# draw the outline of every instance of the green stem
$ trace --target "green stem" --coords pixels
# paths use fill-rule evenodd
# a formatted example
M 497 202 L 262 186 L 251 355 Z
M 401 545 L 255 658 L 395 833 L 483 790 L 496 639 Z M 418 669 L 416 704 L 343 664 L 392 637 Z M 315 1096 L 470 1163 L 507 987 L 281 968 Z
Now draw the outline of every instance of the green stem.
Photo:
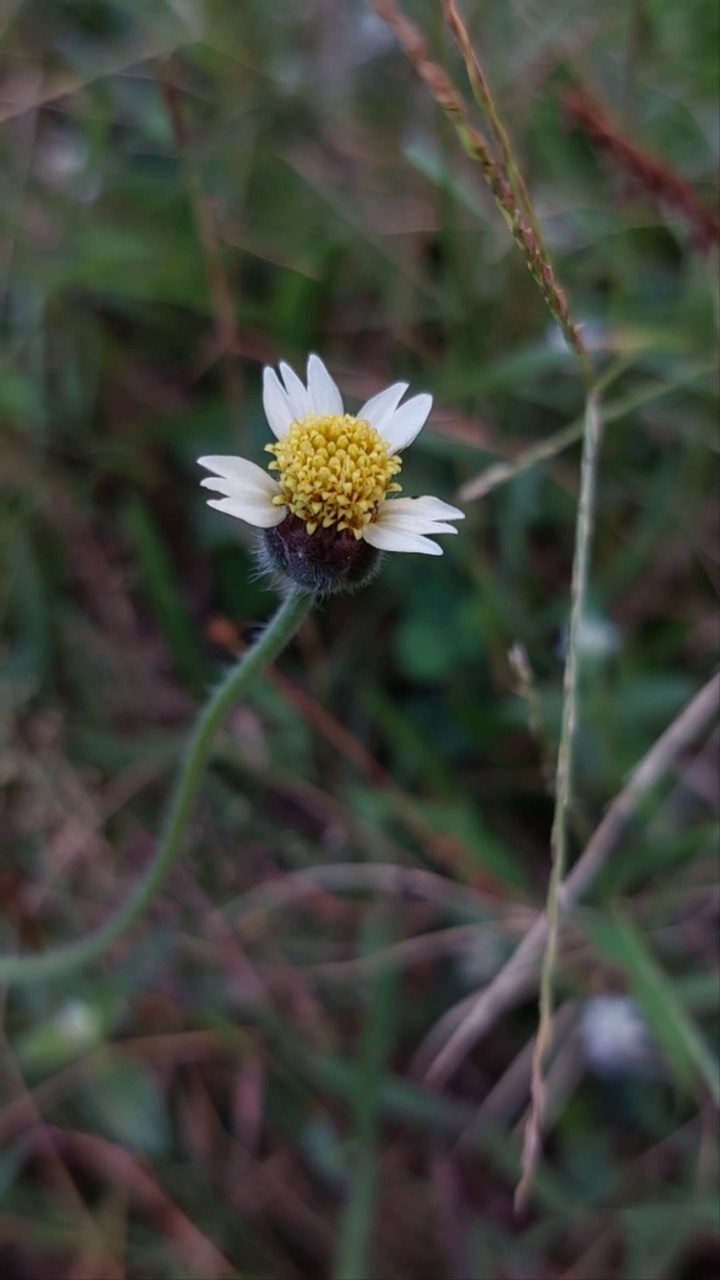
M 297 631 L 310 609 L 314 596 L 292 589 L 254 645 L 231 670 L 213 694 L 199 715 L 180 769 L 156 852 L 142 879 L 127 899 L 103 926 L 78 941 L 52 948 L 40 954 L 0 957 L 0 984 L 24 984 L 48 978 L 64 977 L 67 973 L 99 958 L 118 938 L 138 921 L 160 889 L 181 851 L 183 837 L 205 770 L 215 734 L 226 714 L 262 669 L 276 657 Z
M 567 824 L 572 795 L 575 738 L 578 716 L 581 641 L 580 632 L 585 613 L 594 517 L 596 480 L 602 429 L 602 421 L 597 394 L 593 390 L 587 398 L 579 500 L 571 592 L 572 598 L 567 658 L 565 664 L 562 721 L 555 782 L 555 806 L 551 837 L 552 862 L 546 903 L 547 939 L 541 965 L 538 1030 L 533 1051 L 530 1112 L 524 1133 L 522 1178 L 517 1188 L 515 1202 L 518 1207 L 526 1202 L 539 1156 L 545 1110 L 544 1068 L 552 1037 L 553 991 L 562 909 L 562 889 L 567 859 Z
M 524 450 L 511 461 L 494 464 L 464 484 L 458 492 L 457 497 L 462 504 L 484 497 L 493 490 L 539 464 L 554 457 L 584 437 L 586 426 L 586 412 L 579 419 Z M 654 383 L 642 386 L 626 395 L 608 402 L 603 409 L 603 423 L 607 424 L 618 420 L 693 381 L 710 373 L 716 374 L 718 370 L 717 360 L 691 366 L 676 378 L 666 383 Z M 595 391 L 597 395 L 608 386 L 612 369 L 595 383 Z

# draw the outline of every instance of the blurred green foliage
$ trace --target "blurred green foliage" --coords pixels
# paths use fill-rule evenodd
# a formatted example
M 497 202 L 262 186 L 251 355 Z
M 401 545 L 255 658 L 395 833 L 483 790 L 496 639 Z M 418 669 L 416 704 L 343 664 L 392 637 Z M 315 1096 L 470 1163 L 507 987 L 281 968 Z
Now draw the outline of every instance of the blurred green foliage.
M 576 446 L 474 501 L 442 561 L 391 555 L 371 589 L 323 605 L 273 677 L 238 711 L 218 749 L 181 866 L 147 926 L 118 947 L 107 966 L 8 1000 L 2 1045 L 0 1253 L 8 1276 L 362 1278 L 606 1276 L 619 1280 L 699 1280 L 717 1271 L 717 1128 L 706 1090 L 717 1069 L 717 735 L 689 753 L 633 824 L 563 948 L 559 1001 L 571 1024 L 550 1068 L 550 1132 L 530 1213 L 514 1219 L 511 1206 L 527 1092 L 523 1074 L 507 1076 L 536 1026 L 532 998 L 502 1019 L 441 1096 L 414 1077 L 412 1054 L 442 1012 L 497 971 L 544 897 L 551 812 L 546 776 L 557 742 L 578 474 Z M 133 883 L 151 850 L 172 772 L 195 707 L 246 633 L 274 607 L 267 583 L 256 579 L 251 532 L 205 507 L 194 459 L 211 451 L 262 457 L 267 435 L 260 398 L 261 365 L 320 352 L 353 405 L 399 377 L 435 394 L 434 416 L 405 463 L 405 492 L 452 496 L 478 473 L 573 422 L 582 411 L 582 382 L 479 178 L 379 19 L 359 1 L 11 0 L 0 9 L 0 527 L 2 861 L 3 946 L 41 946 L 92 927 Z M 716 203 L 718 10 L 712 0 L 517 3 L 467 7 L 472 32 L 516 147 L 559 273 L 598 365 L 610 375 L 591 582 L 592 614 L 585 631 L 573 838 L 578 849 L 633 766 L 713 669 L 718 649 L 717 256 L 683 215 L 637 184 L 564 111 L 565 92 L 581 87 L 641 152 L 662 161 L 709 207 Z M 231 899 L 293 871 L 333 864 L 396 863 L 467 887 L 467 899 L 328 889 L 231 926 L 220 909 Z M 597 1069 L 577 1021 L 597 995 L 631 992 L 656 1039 L 648 1062 Z M 517 641 L 528 651 L 543 725 L 539 742 L 506 655 Z M 408 6 L 460 84 L 463 74 L 435 3 Z M 434 949 L 372 963 L 404 939 L 470 925 Z

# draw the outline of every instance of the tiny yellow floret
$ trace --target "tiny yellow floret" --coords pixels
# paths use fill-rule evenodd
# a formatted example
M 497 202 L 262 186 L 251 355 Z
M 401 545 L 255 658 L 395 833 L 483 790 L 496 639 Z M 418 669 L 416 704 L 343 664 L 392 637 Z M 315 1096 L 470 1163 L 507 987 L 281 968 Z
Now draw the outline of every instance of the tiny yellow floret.
M 282 492 L 272 500 L 278 505 L 286 505 L 293 514 L 305 522 L 307 534 L 312 534 L 319 527 L 350 531 L 359 539 L 364 528 L 374 517 L 380 504 L 389 493 L 400 491 L 401 485 L 391 482 L 401 469 L 401 458 L 389 455 L 389 446 L 370 423 L 345 414 L 328 416 L 310 415 L 299 421 L 294 421 L 281 440 L 265 447 L 274 457 L 268 468 L 276 473 Z

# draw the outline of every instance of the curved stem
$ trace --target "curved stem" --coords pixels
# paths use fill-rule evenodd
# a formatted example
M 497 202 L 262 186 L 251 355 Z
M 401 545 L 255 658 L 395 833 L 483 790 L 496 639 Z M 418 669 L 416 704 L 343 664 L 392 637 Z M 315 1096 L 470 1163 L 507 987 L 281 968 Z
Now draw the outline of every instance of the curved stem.
M 191 813 L 203 776 L 216 730 L 237 699 L 265 666 L 275 658 L 297 631 L 310 608 L 314 597 L 302 591 L 292 589 L 254 645 L 231 670 L 213 694 L 199 715 L 179 772 L 155 855 L 139 883 L 126 900 L 103 926 L 78 941 L 58 946 L 38 954 L 0 957 L 0 984 L 22 984 L 44 979 L 60 977 L 100 957 L 112 943 L 136 923 L 155 897 L 180 853 L 183 834 Z

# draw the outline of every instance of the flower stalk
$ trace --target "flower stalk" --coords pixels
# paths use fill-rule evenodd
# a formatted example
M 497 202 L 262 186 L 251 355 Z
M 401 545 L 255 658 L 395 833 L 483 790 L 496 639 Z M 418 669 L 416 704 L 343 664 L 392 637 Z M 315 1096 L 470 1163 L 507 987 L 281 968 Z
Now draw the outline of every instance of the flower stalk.
M 295 588 L 289 591 L 276 613 L 255 643 L 229 672 L 200 712 L 179 771 L 156 852 L 142 879 L 126 900 L 104 925 L 80 940 L 51 948 L 39 954 L 5 955 L 0 958 L 0 985 L 20 985 L 42 980 L 60 978 L 102 957 L 112 944 L 139 921 L 161 888 L 182 851 L 184 834 L 207 766 L 216 732 L 227 714 L 256 677 L 285 647 L 297 632 L 313 603 L 314 596 Z

